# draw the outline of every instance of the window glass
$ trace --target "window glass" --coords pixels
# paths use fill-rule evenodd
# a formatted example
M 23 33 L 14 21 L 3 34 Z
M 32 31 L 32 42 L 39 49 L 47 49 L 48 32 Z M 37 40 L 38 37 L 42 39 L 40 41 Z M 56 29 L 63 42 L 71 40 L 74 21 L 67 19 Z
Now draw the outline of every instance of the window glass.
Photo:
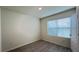
M 58 26 L 59 27 L 70 27 L 70 18 L 63 18 L 65 19 L 61 19 L 57 20 L 58 24 L 57 22 Z
M 70 29 L 71 21 L 70 17 L 66 18 L 60 19 L 48 21 L 48 35 L 52 36 L 56 36 L 63 37 L 70 38 Z

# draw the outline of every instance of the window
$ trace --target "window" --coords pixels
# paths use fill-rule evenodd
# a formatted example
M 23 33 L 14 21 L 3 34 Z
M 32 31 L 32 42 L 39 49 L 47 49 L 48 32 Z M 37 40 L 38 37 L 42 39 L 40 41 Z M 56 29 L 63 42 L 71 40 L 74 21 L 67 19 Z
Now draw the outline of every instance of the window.
M 71 27 L 70 29 L 71 25 L 71 21 L 70 17 L 66 18 L 60 19 L 48 21 L 48 35 L 53 36 L 57 36 L 61 37 L 70 38 L 70 33 Z

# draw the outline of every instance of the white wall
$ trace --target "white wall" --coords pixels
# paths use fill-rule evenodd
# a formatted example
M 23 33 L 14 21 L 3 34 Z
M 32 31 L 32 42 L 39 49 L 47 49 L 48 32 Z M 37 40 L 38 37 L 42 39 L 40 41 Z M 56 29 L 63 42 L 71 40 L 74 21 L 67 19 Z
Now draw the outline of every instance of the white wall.
M 71 43 L 71 47 L 72 51 L 77 52 L 79 52 L 79 7 L 76 8 L 76 13 L 72 18 L 72 36 Z
M 65 12 L 61 13 L 51 16 L 50 16 L 46 18 L 41 19 L 41 39 L 44 40 L 48 41 L 52 43 L 54 43 L 58 45 L 59 45 L 70 48 L 70 39 L 63 38 L 61 37 L 49 36 L 47 33 L 47 21 L 52 20 L 58 19 L 61 18 L 67 17 L 75 13 L 75 11 L 74 10 L 70 11 L 72 10 Z
M 2 24 L 1 30 L 2 28 L 2 51 L 9 51 L 10 50 L 24 45 L 27 44 L 31 43 L 40 39 L 40 29 L 39 31 L 40 27 L 40 21 L 38 20 L 39 19 L 31 16 L 25 15 L 20 13 L 5 9 L 1 9 L 1 24 L 2 22 L 1 26 Z
M 78 48 L 79 50 L 78 44 L 78 40 L 77 35 L 78 37 L 77 33 L 78 35 L 77 28 L 77 21 L 78 23 L 77 18 L 75 14 L 73 17 L 72 15 L 72 30 L 71 43 L 71 47 L 72 51 L 76 51 L 74 52 L 79 51 Z
M 1 50 L 1 7 L 0 9 L 0 52 Z

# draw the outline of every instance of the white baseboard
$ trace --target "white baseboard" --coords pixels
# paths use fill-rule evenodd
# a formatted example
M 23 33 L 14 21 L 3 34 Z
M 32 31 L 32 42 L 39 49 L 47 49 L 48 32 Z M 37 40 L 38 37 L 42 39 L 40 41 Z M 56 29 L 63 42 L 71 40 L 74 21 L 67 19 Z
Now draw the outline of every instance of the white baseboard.
M 22 44 L 9 49 L 2 51 L 3 52 L 7 52 L 15 49 L 23 46 L 34 42 L 39 40 L 34 40 L 36 41 L 30 41 L 32 42 Z
M 49 40 L 42 39 L 42 40 L 55 44 L 61 46 L 68 48 L 69 48 L 71 47 L 67 47 L 57 43 L 49 41 Z

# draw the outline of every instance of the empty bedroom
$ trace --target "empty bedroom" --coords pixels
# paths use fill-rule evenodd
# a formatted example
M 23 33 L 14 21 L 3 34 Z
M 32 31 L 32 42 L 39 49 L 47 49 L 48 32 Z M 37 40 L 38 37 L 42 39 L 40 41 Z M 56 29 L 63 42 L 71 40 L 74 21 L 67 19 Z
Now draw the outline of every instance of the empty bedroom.
M 79 7 L 77 6 L 78 7 L 72 6 L 0 6 L 0 22 L 1 20 L 0 25 L 0 51 L 3 52 L 78 52 L 79 50 L 79 31 L 78 27 L 79 23 L 78 24 L 79 20 Z

